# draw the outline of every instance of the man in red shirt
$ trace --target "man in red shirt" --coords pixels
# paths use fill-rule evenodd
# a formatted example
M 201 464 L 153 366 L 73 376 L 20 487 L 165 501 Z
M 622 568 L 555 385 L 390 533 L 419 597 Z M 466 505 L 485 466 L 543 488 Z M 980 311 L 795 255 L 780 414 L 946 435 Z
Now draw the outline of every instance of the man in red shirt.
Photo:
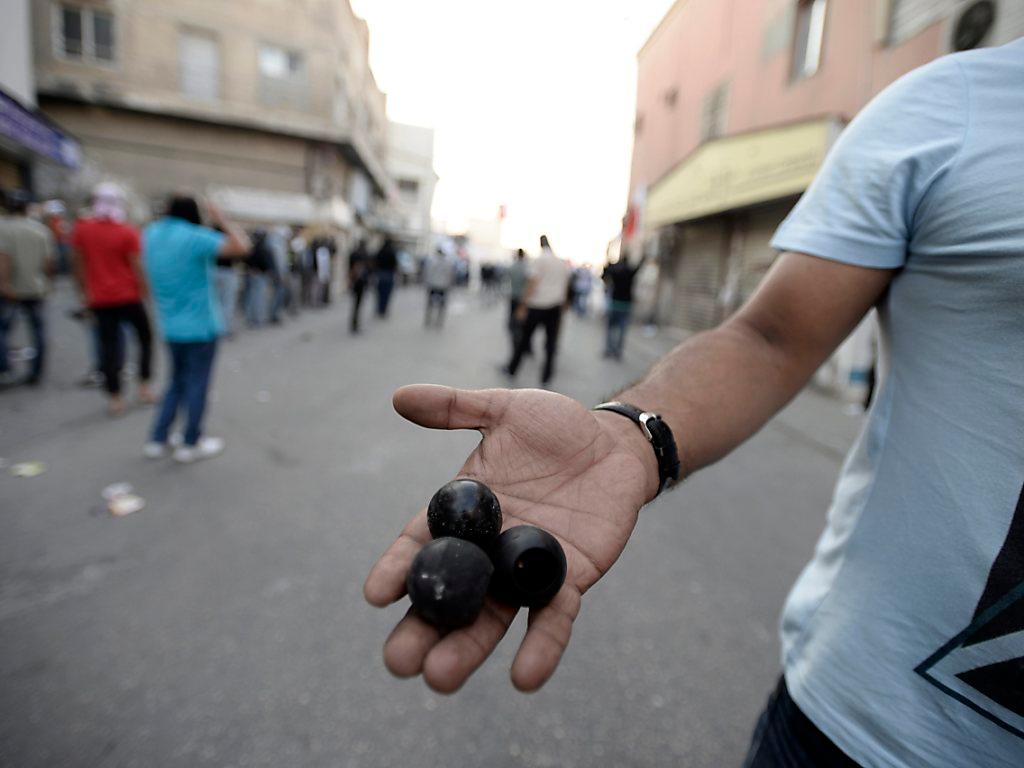
M 140 382 L 138 394 L 140 402 L 149 404 L 156 401 L 148 384 L 151 377 L 152 343 L 151 327 L 143 302 L 147 291 L 140 260 L 141 245 L 138 231 L 125 222 L 126 212 L 124 193 L 116 184 L 103 183 L 94 188 L 92 215 L 76 222 L 72 237 L 74 271 L 87 305 L 96 318 L 100 334 L 101 366 L 110 400 L 109 411 L 113 416 L 124 412 L 125 405 L 121 393 L 120 371 L 122 357 L 119 353 L 121 323 L 128 323 L 134 328 L 140 347 Z

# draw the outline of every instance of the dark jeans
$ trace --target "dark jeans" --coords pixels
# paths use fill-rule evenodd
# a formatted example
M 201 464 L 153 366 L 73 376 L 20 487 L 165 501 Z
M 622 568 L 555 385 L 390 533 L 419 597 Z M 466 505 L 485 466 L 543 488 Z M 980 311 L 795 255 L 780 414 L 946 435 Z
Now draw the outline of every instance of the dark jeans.
M 20 309 L 28 319 L 32 342 L 36 351 L 36 356 L 31 362 L 29 375 L 27 380 L 31 383 L 36 383 L 41 379 L 46 354 L 45 327 L 43 312 L 43 299 L 20 299 L 12 301 L 0 299 L 0 374 L 10 371 L 8 356 L 7 338 L 14 321 L 15 313 Z
M 447 290 L 442 288 L 429 287 L 428 291 L 425 322 L 425 326 L 430 326 L 432 313 L 436 310 L 436 324 L 439 326 L 443 325 L 446 308 Z
M 857 764 L 846 755 L 804 715 L 790 697 L 784 679 L 780 679 L 778 686 L 769 699 L 767 706 L 758 723 L 743 768 L 857 768 Z
M 509 374 L 515 376 L 524 353 L 530 348 L 533 334 L 537 327 L 543 325 L 545 332 L 545 357 L 542 374 L 542 383 L 547 384 L 552 379 L 562 312 L 562 307 L 558 305 L 548 308 L 529 308 L 522 332 L 516 343 L 512 358 L 507 369 Z
M 150 324 L 145 309 L 141 303 L 127 304 L 93 309 L 100 335 L 101 359 L 101 369 L 104 375 L 106 389 L 109 394 L 116 395 L 120 393 L 121 385 L 120 378 L 123 356 L 121 324 L 126 323 L 132 326 L 138 339 L 140 354 L 139 368 L 141 381 L 148 382 L 151 377 L 152 351 L 152 337 Z
M 376 310 L 379 317 L 384 317 L 388 314 L 388 309 L 392 293 L 395 283 L 395 273 L 388 271 L 379 271 L 376 276 L 377 304 Z
M 360 281 L 354 284 L 352 288 L 352 295 L 353 299 L 350 326 L 350 332 L 355 334 L 359 332 L 361 306 L 366 287 L 366 282 Z
M 169 384 L 152 431 L 152 442 L 166 443 L 170 429 L 180 408 L 186 411 L 185 445 L 194 446 L 200 437 L 202 421 L 205 409 L 208 389 L 218 342 L 214 340 L 205 342 L 167 342 L 172 370 Z
M 509 307 L 508 328 L 511 338 L 513 351 L 514 351 L 519 339 L 522 335 L 524 324 L 516 319 L 516 313 L 519 307 L 522 303 L 521 299 L 513 297 L 509 297 Z M 533 352 L 528 347 L 524 354 L 530 355 Z
M 605 355 L 621 359 L 623 353 L 625 336 L 629 324 L 631 313 L 631 305 L 623 303 L 610 303 L 608 310 Z

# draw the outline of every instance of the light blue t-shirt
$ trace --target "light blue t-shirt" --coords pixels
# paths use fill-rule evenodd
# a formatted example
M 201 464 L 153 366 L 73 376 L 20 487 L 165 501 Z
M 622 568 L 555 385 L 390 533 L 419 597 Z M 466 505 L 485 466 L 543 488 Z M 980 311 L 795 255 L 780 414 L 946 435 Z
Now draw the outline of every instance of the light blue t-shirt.
M 900 269 L 880 307 L 880 385 L 864 429 L 845 464 L 816 553 L 791 592 L 781 619 L 785 676 L 794 700 L 816 725 L 854 759 L 865 766 L 1024 767 L 1024 39 L 1008 45 L 944 57 L 904 77 L 884 91 L 844 130 L 811 187 L 776 233 L 774 247 L 867 267 Z
M 166 217 L 147 226 L 143 233 L 143 261 L 165 340 L 176 342 L 199 342 L 213 340 L 223 333 L 224 325 L 222 314 L 216 295 L 214 280 L 215 258 L 226 235 L 175 217 Z

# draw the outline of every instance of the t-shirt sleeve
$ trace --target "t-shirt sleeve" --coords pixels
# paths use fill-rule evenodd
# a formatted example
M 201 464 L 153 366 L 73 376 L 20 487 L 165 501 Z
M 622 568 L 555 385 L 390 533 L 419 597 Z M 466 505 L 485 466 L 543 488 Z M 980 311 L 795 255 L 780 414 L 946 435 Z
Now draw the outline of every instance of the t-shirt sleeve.
M 800 252 L 853 265 L 876 268 L 898 268 L 906 262 L 908 245 L 912 239 L 916 214 L 935 182 L 954 165 L 969 123 L 969 105 L 966 79 L 955 58 L 945 57 L 904 76 L 878 95 L 845 129 L 829 153 L 815 179 L 777 231 L 771 245 L 779 250 Z
M 192 246 L 193 254 L 202 261 L 210 261 L 215 259 L 226 236 L 225 234 L 202 226 L 197 226 L 193 229 L 192 238 Z

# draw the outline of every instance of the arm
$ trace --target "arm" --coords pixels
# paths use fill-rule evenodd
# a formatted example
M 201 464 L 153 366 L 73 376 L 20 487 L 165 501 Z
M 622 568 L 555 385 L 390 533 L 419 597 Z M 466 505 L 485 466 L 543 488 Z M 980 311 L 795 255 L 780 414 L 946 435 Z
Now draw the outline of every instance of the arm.
M 213 203 L 208 201 L 206 205 L 212 223 L 223 231 L 226 236 L 218 251 L 217 256 L 225 258 L 243 258 L 248 255 L 252 247 L 250 239 L 241 227 L 227 219 L 221 210 Z
M 684 474 L 689 474 L 722 458 L 755 433 L 803 388 L 815 371 L 840 344 L 884 293 L 895 270 L 858 267 L 794 253 L 785 253 L 777 261 L 753 297 L 740 311 L 717 329 L 691 337 L 658 363 L 642 381 L 623 392 L 618 398 L 663 415 L 679 442 Z
M 512 683 L 525 692 L 539 688 L 553 673 L 567 645 L 583 594 L 613 565 L 628 541 L 640 508 L 657 493 L 658 475 L 654 453 L 634 424 L 615 414 L 592 411 L 562 395 L 534 390 L 489 390 L 475 392 L 418 384 L 398 390 L 394 398 L 395 410 L 416 424 L 438 429 L 477 429 L 484 438 L 457 475 L 482 480 L 496 492 L 502 507 L 505 528 L 529 522 L 553 533 L 562 543 L 570 567 L 565 586 L 547 607 L 531 610 L 529 626 L 512 667 Z M 885 290 L 893 271 L 852 267 L 800 254 L 782 255 L 757 294 L 738 315 L 718 329 L 693 337 L 664 358 L 640 383 L 620 394 L 620 399 L 661 414 L 674 430 L 687 473 L 718 459 L 752 435 L 803 386 L 829 352 L 837 346 Z M 385 664 L 397 676 L 423 675 L 430 687 L 443 692 L 456 691 L 493 650 L 513 620 L 517 610 L 489 600 L 475 624 L 443 636 L 412 613 L 399 623 L 385 645 Z M 417 550 L 430 539 L 423 510 L 373 568 L 363 591 L 372 605 L 384 606 L 404 596 L 404 576 Z

